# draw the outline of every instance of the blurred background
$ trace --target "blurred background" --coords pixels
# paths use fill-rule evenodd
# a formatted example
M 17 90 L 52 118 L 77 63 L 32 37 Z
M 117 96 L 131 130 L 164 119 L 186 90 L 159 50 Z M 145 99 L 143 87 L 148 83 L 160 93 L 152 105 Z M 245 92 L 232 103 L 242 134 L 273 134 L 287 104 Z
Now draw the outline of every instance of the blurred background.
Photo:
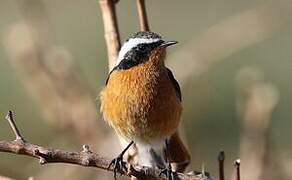
M 182 133 L 192 155 L 192 161 L 189 170 L 193 169 L 200 170 L 203 166 L 214 178 L 218 178 L 218 167 L 217 156 L 220 150 L 225 150 L 226 179 L 232 179 L 234 174 L 233 161 L 240 157 L 242 179 L 292 179 L 291 109 L 292 105 L 291 81 L 292 73 L 292 0 L 206 0 L 202 1 L 146 0 L 147 11 L 151 30 L 160 33 L 167 39 L 180 41 L 177 46 L 169 50 L 167 65 L 172 69 L 182 88 L 184 112 L 183 112 Z M 16 121 L 25 138 L 32 143 L 67 150 L 80 150 L 83 144 L 89 144 L 92 150 L 113 158 L 119 151 L 119 144 L 112 131 L 103 121 L 99 111 L 98 94 L 104 84 L 107 74 L 107 58 L 102 19 L 98 0 L 0 0 L 0 111 L 1 115 L 0 128 L 0 140 L 12 140 L 14 136 L 4 118 L 7 110 L 14 110 Z M 0 152 L 0 176 L 26 180 L 29 176 L 39 179 L 112 179 L 112 174 L 102 170 L 71 165 L 55 164 L 40 166 L 36 159 Z M 130 34 L 139 30 L 137 11 L 135 1 L 131 0 L 121 0 L 117 5 L 117 13 L 122 41 Z

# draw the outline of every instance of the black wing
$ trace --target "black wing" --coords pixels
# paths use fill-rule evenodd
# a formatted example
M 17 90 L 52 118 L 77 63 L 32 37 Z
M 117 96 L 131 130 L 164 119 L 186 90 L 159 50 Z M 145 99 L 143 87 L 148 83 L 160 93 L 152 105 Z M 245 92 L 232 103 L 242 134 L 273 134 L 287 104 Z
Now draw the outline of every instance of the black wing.
M 105 84 L 106 86 L 108 83 L 109 79 L 112 72 L 111 70 L 107 77 Z
M 105 84 L 106 86 L 108 83 L 109 79 L 112 72 L 117 69 L 116 66 L 110 71 L 110 72 L 107 77 Z
M 172 83 L 176 91 L 177 96 L 180 100 L 181 102 L 182 99 L 181 94 L 181 90 L 179 84 L 176 79 L 175 79 L 173 74 L 171 70 L 167 68 L 168 76 Z
M 108 81 L 111 73 L 110 73 L 107 78 L 105 84 L 106 86 L 108 83 Z

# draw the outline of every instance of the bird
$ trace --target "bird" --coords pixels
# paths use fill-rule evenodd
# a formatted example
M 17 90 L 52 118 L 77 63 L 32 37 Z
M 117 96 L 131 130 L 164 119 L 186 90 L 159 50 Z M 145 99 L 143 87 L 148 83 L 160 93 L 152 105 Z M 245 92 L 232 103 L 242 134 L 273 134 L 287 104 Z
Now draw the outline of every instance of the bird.
M 116 180 L 116 173 L 117 169 L 125 168 L 123 159 L 128 159 L 124 157 L 127 151 L 130 155 L 130 146 L 135 153 L 138 159 L 136 164 L 153 168 L 157 167 L 161 169 L 170 179 L 173 178 L 173 172 L 183 172 L 190 161 L 190 156 L 188 151 L 180 137 L 178 130 L 181 121 L 182 107 L 182 97 L 180 87 L 171 70 L 165 66 L 166 52 L 167 48 L 178 43 L 177 41 L 169 41 L 165 40 L 157 33 L 149 31 L 141 31 L 133 34 L 125 41 L 120 50 L 115 65 L 110 72 L 107 78 L 105 85 L 100 93 L 100 100 L 101 104 L 100 109 L 104 119 L 115 131 L 119 138 L 124 149 L 111 163 L 109 167 L 114 165 L 114 177 Z

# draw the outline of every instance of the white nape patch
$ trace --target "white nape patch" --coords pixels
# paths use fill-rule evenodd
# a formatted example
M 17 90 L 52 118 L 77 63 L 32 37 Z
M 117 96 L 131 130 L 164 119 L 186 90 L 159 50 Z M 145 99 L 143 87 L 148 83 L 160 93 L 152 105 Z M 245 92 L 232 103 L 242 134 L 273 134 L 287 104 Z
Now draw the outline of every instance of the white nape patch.
M 122 46 L 120 51 L 116 62 L 116 66 L 122 61 L 126 53 L 134 47 L 138 45 L 139 44 L 144 44 L 144 43 L 148 44 L 160 41 L 162 39 L 157 38 L 153 39 L 135 38 L 131 38 L 133 39 L 130 39 L 126 42 Z

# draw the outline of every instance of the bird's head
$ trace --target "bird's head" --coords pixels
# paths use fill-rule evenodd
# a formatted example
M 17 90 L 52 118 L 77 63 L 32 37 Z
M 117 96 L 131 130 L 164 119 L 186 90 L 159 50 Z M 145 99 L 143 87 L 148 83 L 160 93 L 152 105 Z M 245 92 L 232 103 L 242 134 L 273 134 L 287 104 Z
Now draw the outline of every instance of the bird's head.
M 167 47 L 173 45 L 177 43 L 176 41 L 165 41 L 159 34 L 152 32 L 146 31 L 144 32 L 138 32 L 129 37 L 123 45 L 120 50 L 117 61 L 115 69 L 128 69 L 134 66 L 138 65 L 147 61 L 153 51 L 159 48 L 163 50 Z

